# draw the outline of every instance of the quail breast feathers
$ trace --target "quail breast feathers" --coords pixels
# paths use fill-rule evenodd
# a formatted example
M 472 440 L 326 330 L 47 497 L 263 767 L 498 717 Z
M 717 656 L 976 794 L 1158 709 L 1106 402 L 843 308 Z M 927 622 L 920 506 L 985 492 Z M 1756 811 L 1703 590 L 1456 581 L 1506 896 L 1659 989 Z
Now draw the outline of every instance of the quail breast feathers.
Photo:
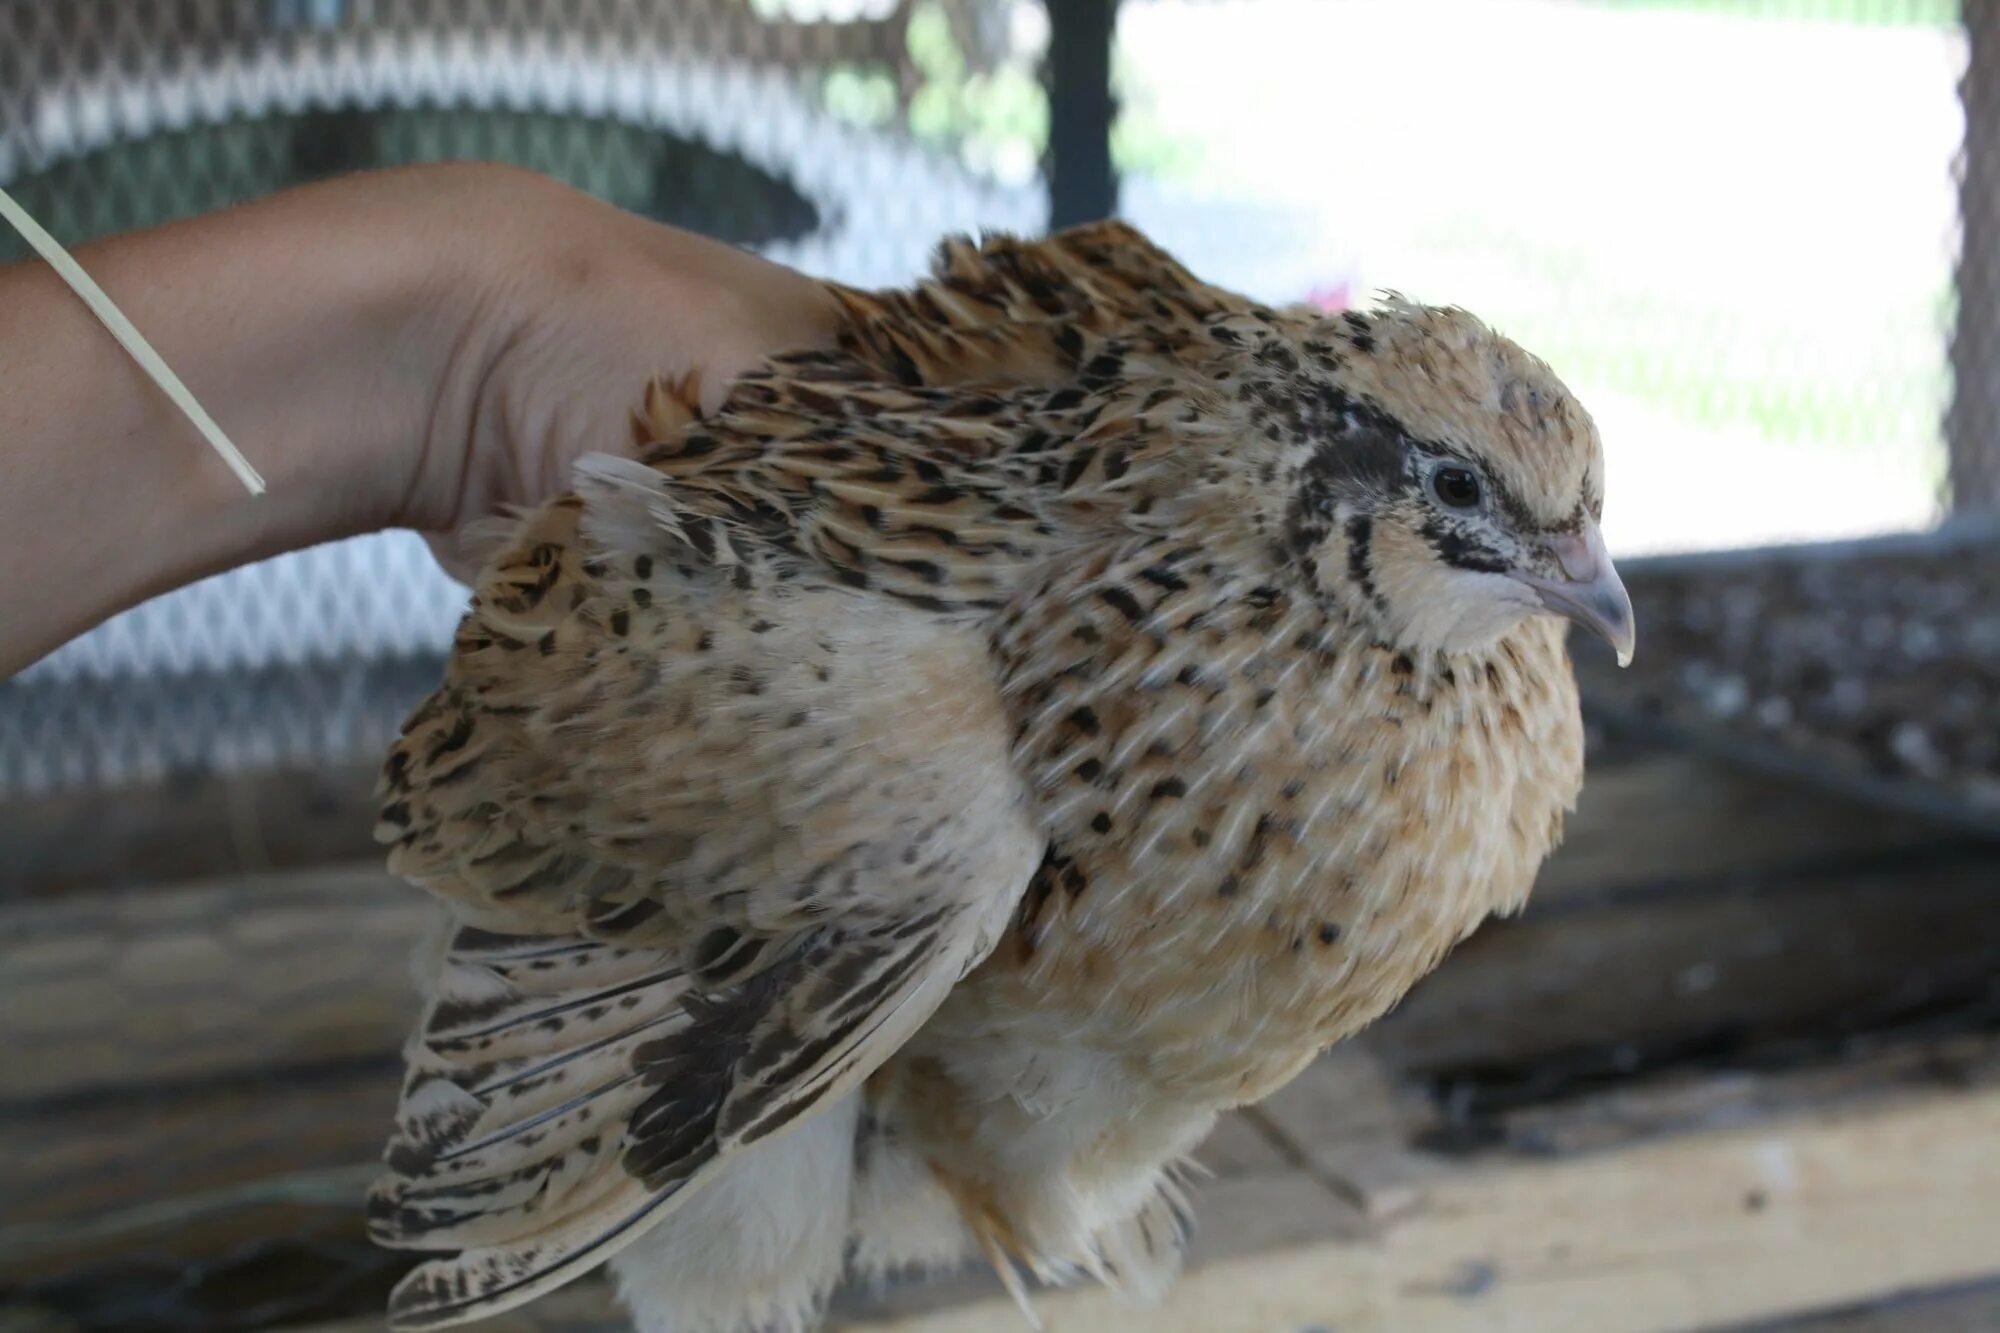
M 391 1300 L 396 1327 L 440 1327 L 500 1312 L 608 1260 L 646 1333 L 809 1329 L 841 1275 L 988 1256 L 1009 1283 L 1090 1275 L 1146 1295 L 1172 1279 L 1190 1222 L 1179 1167 L 1220 1112 L 1275 1091 L 1320 1050 L 1376 1018 L 1486 916 L 1520 906 L 1580 787 L 1583 748 L 1564 617 L 1631 651 L 1631 611 L 1599 537 L 1602 455 L 1591 419 L 1545 365 L 1461 311 L 1398 301 L 1334 317 L 1268 308 L 1202 283 L 1126 225 L 1102 223 L 1040 240 L 947 241 L 922 284 L 881 294 L 829 288 L 843 315 L 837 346 L 773 358 L 700 419 L 692 384 L 654 385 L 636 422 L 638 456 L 587 458 L 570 494 L 510 523 L 479 581 L 441 688 L 411 716 L 383 771 L 380 827 L 394 870 L 447 903 L 454 925 L 436 960 L 370 1225 L 379 1242 L 429 1253 Z

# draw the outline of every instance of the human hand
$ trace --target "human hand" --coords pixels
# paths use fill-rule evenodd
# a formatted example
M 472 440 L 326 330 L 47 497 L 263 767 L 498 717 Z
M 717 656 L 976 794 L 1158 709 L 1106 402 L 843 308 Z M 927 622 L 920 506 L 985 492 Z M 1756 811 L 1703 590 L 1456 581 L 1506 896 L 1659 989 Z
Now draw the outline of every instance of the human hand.
M 819 283 L 736 249 L 639 219 L 541 176 L 505 167 L 469 164 L 398 168 L 301 187 L 239 208 L 82 246 L 77 256 L 268 479 L 268 493 L 251 499 L 168 401 L 44 264 L 0 266 L 0 435 L 11 469 L 0 503 L 8 559 L 0 562 L 0 679 L 142 598 L 262 557 L 380 528 L 411 527 L 428 534 L 449 569 L 467 572 L 450 537 L 473 519 L 559 493 L 578 454 L 631 447 L 629 420 L 651 379 L 696 373 L 711 407 L 732 378 L 769 353 L 829 338 L 834 314 Z
M 470 522 L 508 506 L 528 506 L 567 489 L 571 465 L 580 454 L 630 448 L 629 421 L 650 379 L 694 377 L 708 409 L 715 408 L 731 380 L 771 352 L 812 344 L 830 336 L 833 316 L 819 283 L 745 252 L 639 218 L 537 175 L 486 167 L 462 188 L 483 196 L 495 220 L 455 282 L 471 298 L 416 453 L 409 483 L 386 521 L 423 532 L 446 570 L 466 580 L 473 569 L 454 536 Z

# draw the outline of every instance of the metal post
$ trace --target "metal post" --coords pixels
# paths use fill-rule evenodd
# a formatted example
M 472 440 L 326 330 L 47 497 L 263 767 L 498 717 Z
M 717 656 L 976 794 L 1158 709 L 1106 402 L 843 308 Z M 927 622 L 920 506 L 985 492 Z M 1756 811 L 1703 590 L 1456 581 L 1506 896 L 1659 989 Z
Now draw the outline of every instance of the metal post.
M 1951 341 L 1952 397 L 1946 417 L 1951 503 L 1955 511 L 2000 509 L 2000 0 L 1963 0 L 1962 14 L 1968 40 L 1968 60 L 1961 88 L 1965 128 L 1959 185 L 1961 244 L 1957 275 L 1958 311 Z
M 1115 110 L 1111 87 L 1111 61 L 1118 0 L 1047 0 L 1051 20 L 1048 77 L 1050 108 L 1050 226 L 1056 228 L 1112 217 L 1118 208 L 1118 187 L 1111 157 L 1111 131 Z

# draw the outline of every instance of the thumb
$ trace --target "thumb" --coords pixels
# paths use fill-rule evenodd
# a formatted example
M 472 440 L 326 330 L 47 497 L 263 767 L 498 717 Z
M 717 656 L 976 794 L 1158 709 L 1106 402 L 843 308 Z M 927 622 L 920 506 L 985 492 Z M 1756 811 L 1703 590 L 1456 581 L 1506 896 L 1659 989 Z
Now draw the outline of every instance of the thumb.
M 618 452 L 634 454 L 655 442 L 672 439 L 703 414 L 703 378 L 697 369 L 674 377 L 654 375 L 647 383 L 639 407 L 629 413 L 629 437 Z M 468 587 L 475 587 L 484 565 L 499 552 L 533 506 L 504 505 L 500 513 L 474 519 L 452 531 L 421 534 L 440 568 L 456 581 Z M 547 487 L 550 496 L 561 492 L 561 484 L 552 482 Z M 573 459 L 563 461 L 564 482 Z

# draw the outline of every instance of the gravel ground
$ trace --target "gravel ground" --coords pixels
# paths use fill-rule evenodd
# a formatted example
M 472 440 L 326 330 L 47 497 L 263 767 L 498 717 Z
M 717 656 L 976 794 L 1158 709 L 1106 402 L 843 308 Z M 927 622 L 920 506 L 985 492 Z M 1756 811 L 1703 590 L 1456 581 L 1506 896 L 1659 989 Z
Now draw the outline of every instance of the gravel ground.
M 1904 538 L 1721 556 L 1630 562 L 1625 574 L 1639 624 L 1639 652 L 1632 668 L 1619 673 L 1605 655 L 1580 645 L 1577 666 L 1588 696 L 1602 715 L 1660 727 L 1698 745 L 1705 743 L 2000 829 L 2000 522 Z

